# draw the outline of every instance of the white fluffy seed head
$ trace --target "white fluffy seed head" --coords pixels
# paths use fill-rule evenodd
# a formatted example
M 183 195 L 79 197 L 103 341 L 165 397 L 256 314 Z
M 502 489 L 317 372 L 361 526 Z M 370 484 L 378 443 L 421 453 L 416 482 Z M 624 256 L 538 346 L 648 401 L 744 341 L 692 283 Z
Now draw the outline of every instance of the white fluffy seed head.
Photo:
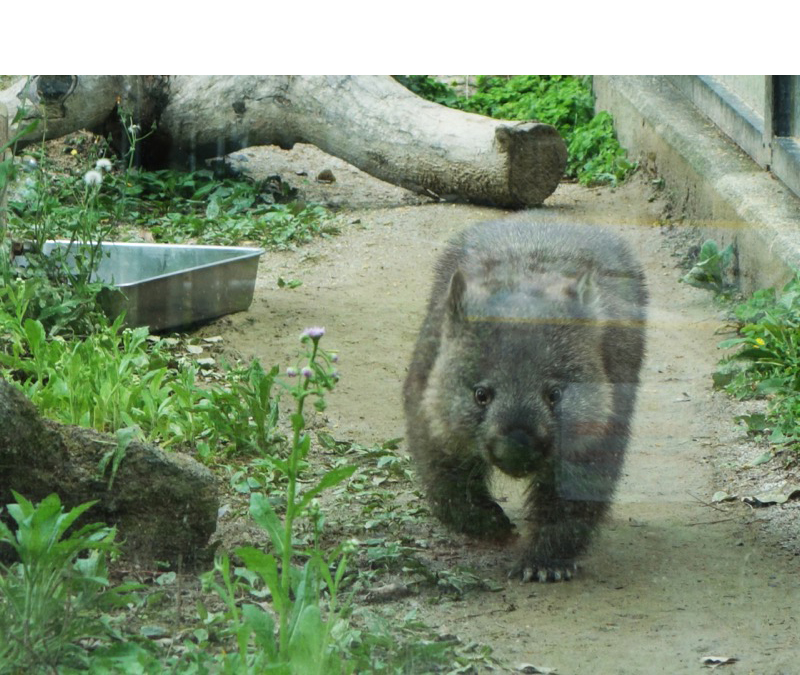
M 88 170 L 84 175 L 83 179 L 87 186 L 99 186 L 102 182 L 103 178 L 101 173 L 96 170 Z

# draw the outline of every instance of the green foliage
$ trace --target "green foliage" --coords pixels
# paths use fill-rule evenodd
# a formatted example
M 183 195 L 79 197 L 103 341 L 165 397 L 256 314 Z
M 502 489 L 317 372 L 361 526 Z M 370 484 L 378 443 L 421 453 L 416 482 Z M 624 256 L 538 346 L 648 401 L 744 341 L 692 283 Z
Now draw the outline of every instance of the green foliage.
M 87 666 L 87 656 L 77 643 L 81 639 L 108 635 L 109 631 L 102 619 L 102 611 L 122 601 L 124 588 L 110 589 L 106 566 L 106 555 L 115 552 L 115 530 L 96 523 L 86 525 L 67 534 L 77 520 L 94 502 L 89 502 L 65 512 L 57 495 L 51 495 L 36 505 L 14 492 L 16 503 L 7 505 L 7 511 L 16 523 L 15 533 L 0 520 L 0 542 L 12 548 L 18 560 L 9 566 L 0 564 L 0 667 L 0 673 L 33 672 L 61 672 L 60 666 Z
M 427 76 L 412 76 L 396 77 L 400 82 L 419 95 L 447 106 L 500 119 L 517 120 L 534 120 L 553 125 L 563 138 L 568 150 L 567 176 L 576 178 L 583 184 L 609 183 L 615 185 L 626 178 L 637 166 L 626 159 L 626 153 L 616 139 L 611 116 L 603 111 L 595 114 L 590 77 L 560 76 L 478 76 L 476 90 L 469 98 L 456 95 L 451 88 Z
M 98 263 L 98 245 L 121 224 L 151 226 L 161 237 L 237 244 L 240 238 L 262 240 L 276 247 L 288 247 L 329 229 L 322 223 L 327 217 L 322 208 L 274 203 L 281 186 L 216 179 L 211 172 L 140 172 L 131 170 L 136 144 L 144 138 L 129 115 L 124 120 L 130 145 L 127 172 L 114 173 L 112 161 L 101 157 L 91 170 L 77 174 L 75 167 L 56 172 L 49 166 L 44 146 L 19 163 L 27 177 L 10 201 L 13 236 L 27 240 L 23 267 L 9 265 L 4 237 L 0 249 L 0 373 L 17 384 L 48 417 L 109 432 L 129 427 L 165 447 L 195 447 L 206 460 L 224 451 L 231 455 L 263 452 L 281 440 L 276 431 L 278 406 L 272 387 L 278 367 L 266 372 L 257 362 L 245 367 L 224 367 L 220 384 L 202 387 L 196 367 L 174 368 L 167 348 L 144 328 L 123 329 L 121 317 L 111 325 L 101 310 L 99 294 L 117 291 L 92 279 Z M 66 236 L 71 243 L 65 255 L 41 253 L 45 240 Z M 74 149 L 76 167 L 82 162 Z
M 456 673 L 495 672 L 497 663 L 491 657 L 491 648 L 473 643 L 463 646 L 455 636 L 441 636 L 433 634 L 430 626 L 416 618 L 415 610 L 399 616 L 393 612 L 388 620 L 373 614 L 364 615 L 365 629 L 351 631 L 349 638 L 349 652 L 356 664 L 356 672 L 392 675 L 427 673 Z
M 65 423 L 94 428 L 103 431 L 113 431 L 123 426 L 135 423 L 133 409 L 138 402 L 140 392 L 152 378 L 151 360 L 146 350 L 147 329 L 122 330 L 120 321 L 81 340 L 67 341 L 60 338 L 49 340 L 43 325 L 39 320 L 25 319 L 21 322 L 14 317 L 0 312 L 0 321 L 10 342 L 5 353 L 0 353 L 0 365 L 18 382 L 21 389 L 44 414 Z
M 310 241 L 313 237 L 338 233 L 324 207 L 295 202 L 277 203 L 286 197 L 283 185 L 268 181 L 260 183 L 229 178 L 219 179 L 209 170 L 182 172 L 171 170 L 146 171 L 134 170 L 123 173 L 110 172 L 104 175 L 102 185 L 95 188 L 91 213 L 95 222 L 110 236 L 123 226 L 148 229 L 158 242 L 173 243 L 190 241 L 207 244 L 231 245 L 247 241 L 278 249 L 287 248 Z M 86 221 L 86 204 L 79 191 L 80 179 L 74 175 L 53 173 L 37 166 L 30 185 L 9 202 L 10 226 L 20 236 L 40 241 L 40 231 L 46 231 L 49 238 L 70 238 L 78 225 Z
M 591 92 L 590 79 L 567 76 L 515 76 L 511 77 L 478 77 L 476 93 L 462 104 L 463 109 L 496 118 L 516 120 L 536 120 L 554 125 L 561 133 L 587 124 L 594 115 L 594 98 Z
M 57 259 L 41 255 L 41 265 L 37 254 L 29 254 L 32 265 L 21 269 L 7 270 L 7 275 L 0 275 L 0 305 L 13 310 L 20 320 L 34 320 L 40 322 L 48 336 L 62 336 L 67 338 L 93 333 L 97 327 L 108 323 L 99 299 L 102 291 L 116 292 L 105 284 L 94 282 L 71 284 Z
M 16 132 L 8 141 L 0 146 L 0 242 L 4 241 L 6 233 L 7 213 L 4 199 L 9 186 L 17 176 L 17 168 L 14 162 L 12 153 L 6 154 L 6 150 L 13 150 L 19 140 L 30 133 L 34 132 L 38 125 L 39 120 L 35 120 Z M 24 113 L 24 108 L 20 106 L 12 121 L 12 125 L 18 125 L 22 120 Z
M 442 82 L 426 75 L 395 75 L 394 79 L 411 91 L 421 97 L 449 107 L 459 108 L 462 99 L 455 92 L 453 88 Z
M 566 173 L 571 176 L 576 176 L 582 184 L 606 183 L 616 185 L 621 182 L 636 169 L 636 165 L 628 161 L 626 152 L 616 140 L 612 117 L 607 111 L 600 111 L 583 126 L 575 126 L 571 132 L 564 131 L 569 156 Z
M 190 402 L 194 398 L 194 405 L 182 409 L 194 415 L 190 425 L 185 424 L 180 420 L 173 420 L 177 441 L 183 444 L 194 442 L 201 454 L 212 449 L 226 448 L 226 454 L 248 455 L 269 453 L 282 438 L 277 430 L 279 396 L 273 391 L 279 369 L 277 365 L 266 372 L 258 361 L 254 360 L 246 367 L 225 367 L 223 384 L 201 389 L 191 382 L 176 397 Z M 178 388 L 173 384 L 172 391 Z M 175 410 L 176 418 L 180 411 Z
M 714 385 L 739 398 L 769 397 L 769 406 L 766 415 L 751 415 L 743 419 L 752 432 L 769 432 L 769 440 L 774 443 L 795 445 L 800 439 L 800 274 L 785 286 L 779 295 L 772 289 L 759 290 L 747 301 L 737 306 L 734 311 L 739 323 L 739 337 L 723 341 L 719 346 L 724 349 L 737 349 L 735 353 L 723 360 L 714 376 Z
M 277 366 L 266 372 L 257 360 L 246 366 L 224 366 L 221 382 L 202 386 L 196 367 L 187 364 L 184 368 L 170 367 L 171 356 L 163 340 L 150 335 L 147 327 L 123 328 L 121 316 L 112 324 L 99 324 L 93 333 L 81 339 L 49 338 L 41 320 L 24 318 L 24 311 L 4 308 L 0 304 L 0 375 L 13 382 L 36 404 L 42 414 L 58 421 L 112 432 L 128 427 L 137 429 L 144 437 L 165 447 L 196 448 L 202 458 L 209 460 L 222 454 L 249 455 L 275 448 L 283 440 L 277 430 L 279 396 L 274 390 Z
M 306 366 L 286 371 L 294 385 L 284 383 L 296 404 L 296 411 L 291 417 L 293 434 L 291 452 L 285 460 L 270 456 L 269 463 L 286 478 L 286 492 L 271 499 L 256 490 L 250 493 L 250 516 L 269 535 L 271 549 L 267 551 L 248 545 L 235 550 L 242 567 L 234 567 L 227 556 L 217 557 L 214 570 L 203 576 L 204 584 L 223 600 L 224 610 L 214 613 L 200 605 L 200 617 L 219 639 L 232 647 L 215 659 L 222 672 L 329 673 L 373 672 L 378 673 L 434 672 L 445 666 L 468 669 L 473 663 L 489 661 L 489 650 L 471 644 L 462 649 L 457 640 L 430 640 L 430 628 L 408 616 L 390 626 L 380 623 L 374 615 L 365 615 L 366 629 L 357 628 L 349 618 L 351 609 L 339 601 L 348 577 L 348 563 L 361 547 L 357 541 L 347 541 L 326 553 L 320 546 L 324 520 L 316 499 L 355 475 L 357 467 L 352 458 L 375 460 L 382 466 L 378 473 L 407 477 L 406 471 L 389 459 L 397 443 L 391 441 L 378 448 L 365 448 L 336 442 L 327 434 L 317 434 L 322 447 L 346 454 L 349 460 L 336 464 L 316 478 L 309 478 L 307 459 L 312 440 L 305 427 L 304 404 L 310 396 L 318 409 L 324 408 L 324 396 L 336 383 L 335 356 L 320 349 L 321 329 L 309 329 L 302 338 L 309 348 Z M 434 574 L 419 562 L 420 573 L 445 592 L 460 595 L 470 588 L 485 588 L 484 582 L 463 569 Z M 303 546 L 298 525 L 301 520 L 310 521 L 313 543 Z M 270 598 L 271 611 L 264 609 L 264 598 Z M 405 554 L 403 565 L 416 558 Z M 382 563 L 376 556 L 372 563 Z
M 204 576 L 205 589 L 219 596 L 224 608 L 211 610 L 198 605 L 198 623 L 175 653 L 161 653 L 150 640 L 139 644 L 128 636 L 114 643 L 92 622 L 94 651 L 88 655 L 76 641 L 69 642 L 69 660 L 61 651 L 55 660 L 60 672 L 69 672 L 68 665 L 80 663 L 97 673 L 159 672 L 299 673 L 358 672 L 399 673 L 458 666 L 467 670 L 472 664 L 490 662 L 488 649 L 451 640 L 430 639 L 430 629 L 410 617 L 384 626 L 368 613 L 359 618 L 368 625 L 359 627 L 351 620 L 351 608 L 340 600 L 344 588 L 353 582 L 348 563 L 362 549 L 370 559 L 370 568 L 401 566 L 421 581 L 457 597 L 471 589 L 486 588 L 485 582 L 466 570 L 432 571 L 410 548 L 379 538 L 363 546 L 352 540 L 328 550 L 322 548 L 324 517 L 316 500 L 359 472 L 363 474 L 355 490 L 373 489 L 378 500 L 378 485 L 387 480 L 409 480 L 408 459 L 396 456 L 397 440 L 372 448 L 337 442 L 324 433 L 317 434 L 321 447 L 329 451 L 332 465 L 310 476 L 311 437 L 306 428 L 303 406 L 311 399 L 317 409 L 324 409 L 324 395 L 336 384 L 336 356 L 319 348 L 320 328 L 305 333 L 310 355 L 304 367 L 287 369 L 288 380 L 255 365 L 232 372 L 247 374 L 224 385 L 239 385 L 242 399 L 250 399 L 251 428 L 257 429 L 255 408 L 267 411 L 276 386 L 288 392 L 295 401 L 297 410 L 291 415 L 292 443 L 288 457 L 261 446 L 258 454 L 265 473 L 260 483 L 247 482 L 252 520 L 270 536 L 267 551 L 249 545 L 236 549 L 237 567 L 225 555 L 216 560 L 214 569 Z M 115 341 L 105 336 L 124 359 L 162 349 L 141 330 L 118 330 Z M 47 357 L 43 330 L 33 321 L 27 321 L 29 343 L 45 364 Z M 174 393 L 166 399 L 179 406 L 190 400 L 185 416 L 201 416 L 203 407 L 185 393 Z M 106 461 L 112 468 L 130 438 L 123 433 L 116 447 L 110 448 Z M 375 527 L 390 525 L 370 506 Z M 108 623 L 95 609 L 86 608 L 87 618 Z M 42 367 L 48 381 L 58 377 L 58 369 Z M 383 510 L 410 513 L 412 509 L 398 509 L 384 499 Z M 60 348 L 71 343 L 58 339 L 48 342 Z M 143 373 L 161 372 L 160 366 L 150 371 L 141 363 Z M 241 410 L 229 412 L 229 417 L 246 416 Z M 110 599 L 126 589 L 108 590 Z M 301 532 L 301 522 L 310 534 L 310 538 Z
M 64 218 L 57 200 L 44 200 L 48 190 L 48 176 L 41 171 L 37 162 L 32 160 L 23 164 L 27 172 L 38 173 L 38 181 L 30 177 L 25 180 L 31 187 L 26 187 L 19 193 L 30 199 L 31 209 L 24 228 L 29 241 L 25 251 L 26 267 L 12 267 L 5 218 L 0 216 L 0 283 L 0 305 L 13 305 L 22 312 L 21 318 L 40 319 L 49 334 L 90 333 L 102 312 L 97 297 L 106 285 L 91 280 L 98 261 L 100 240 L 107 231 L 97 207 L 98 187 L 75 179 L 69 184 L 70 196 L 75 205 Z M 41 254 L 44 241 L 55 236 L 55 222 L 70 241 L 70 245 L 62 255 L 45 256 Z M 8 158 L 0 169 L 0 196 L 9 186 L 9 181 L 18 174 L 17 166 Z M 12 199 L 9 203 L 8 219 L 12 225 L 19 222 L 16 216 L 16 202 Z M 14 138 L 33 132 L 37 124 L 31 124 Z
M 726 278 L 734 256 L 733 244 L 728 245 L 725 249 L 720 250 L 716 242 L 708 240 L 701 247 L 696 262 L 689 272 L 680 280 L 692 286 L 709 290 L 719 295 L 723 295 L 729 288 Z

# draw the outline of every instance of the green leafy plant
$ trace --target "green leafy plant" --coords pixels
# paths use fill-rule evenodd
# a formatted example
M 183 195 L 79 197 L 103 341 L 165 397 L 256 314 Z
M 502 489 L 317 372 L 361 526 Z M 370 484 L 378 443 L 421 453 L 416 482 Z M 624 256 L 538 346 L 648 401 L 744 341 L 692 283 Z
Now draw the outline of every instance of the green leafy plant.
M 20 139 L 34 132 L 38 126 L 39 120 L 35 120 L 16 132 L 7 142 L 0 145 L 0 252 L 5 252 L 7 221 L 7 209 L 5 200 L 9 186 L 17 176 L 17 168 L 14 162 L 13 150 Z M 12 121 L 12 125 L 18 126 L 21 122 L 25 113 L 25 109 L 22 105 L 17 111 Z M 2 268 L 3 262 L 0 266 L 0 272 L 7 273 L 7 269 Z
M 261 207 L 254 207 L 245 212 L 239 212 L 240 206 L 230 203 L 228 198 L 216 198 L 212 195 L 204 214 L 171 212 L 150 220 L 147 225 L 158 242 L 181 242 L 190 240 L 208 244 L 229 245 L 245 241 L 257 242 L 275 249 L 285 249 L 308 242 L 315 237 L 338 233 L 338 229 L 329 223 L 329 216 L 322 206 L 306 206 L 298 203 L 286 204 L 273 204 Z
M 415 609 L 398 616 L 394 611 L 389 617 L 381 617 L 373 613 L 363 613 L 364 629 L 352 632 L 350 652 L 356 665 L 356 672 L 383 674 L 389 675 L 423 673 L 458 673 L 491 672 L 498 670 L 498 664 L 491 656 L 491 647 L 472 643 L 464 645 L 454 635 L 440 636 L 428 625 L 417 617 Z
M 615 139 L 612 117 L 607 111 L 600 111 L 584 124 L 573 128 L 570 132 L 564 131 L 569 156 L 566 174 L 576 176 L 582 184 L 606 183 L 616 185 L 621 182 L 636 169 L 636 164 L 629 161 L 626 152 Z
M 421 97 L 449 107 L 460 107 L 462 100 L 456 93 L 453 88 L 442 82 L 426 75 L 395 75 L 394 79 L 411 91 Z
M 313 238 L 338 233 L 329 213 L 320 205 L 308 205 L 295 201 L 281 202 L 284 193 L 269 182 L 258 183 L 230 178 L 217 178 L 211 170 L 180 172 L 171 170 L 112 172 L 102 173 L 102 185 L 93 185 L 91 223 L 87 221 L 86 203 L 80 191 L 80 178 L 71 174 L 55 173 L 39 162 L 30 178 L 31 186 L 9 201 L 11 227 L 20 236 L 34 240 L 39 248 L 45 239 L 70 237 L 79 225 L 85 229 L 92 224 L 103 229 L 103 238 L 117 238 L 133 227 L 148 229 L 159 243 L 177 243 L 191 241 L 208 244 L 231 245 L 244 241 L 257 242 L 271 248 L 283 249 L 306 243 Z M 102 166 L 112 166 L 108 160 L 98 160 Z
M 137 145 L 154 130 L 143 135 L 130 115 L 119 112 L 129 144 L 125 171 L 115 171 L 115 164 L 92 145 L 93 164 L 87 171 L 76 149 L 71 150 L 77 164 L 56 169 L 49 160 L 44 144 L 21 160 L 0 156 L 0 195 L 9 192 L 8 207 L 0 216 L 0 304 L 25 302 L 25 317 L 41 321 L 49 335 L 86 335 L 103 323 L 100 294 L 117 292 L 112 287 L 94 278 L 101 256 L 101 242 L 122 237 L 133 228 L 147 228 L 159 242 L 192 242 L 230 245 L 247 241 L 275 248 L 291 248 L 315 237 L 338 233 L 327 211 L 320 206 L 277 202 L 286 199 L 289 193 L 281 183 L 269 180 L 258 183 L 217 177 L 209 170 L 183 173 L 169 170 L 147 172 L 132 169 Z M 67 239 L 67 246 L 45 253 L 45 243 L 54 239 Z M 32 132 L 37 125 L 31 123 L 0 150 L 4 152 L 17 139 Z M 11 238 L 17 250 L 10 256 Z
M 44 268 L 35 264 L 21 270 L 14 270 L 0 286 L 0 307 L 5 307 L 9 311 L 16 313 L 21 311 L 20 318 L 40 321 L 49 337 L 57 336 L 70 337 L 92 333 L 98 326 L 107 325 L 108 321 L 99 301 L 99 295 L 104 289 L 113 292 L 106 284 L 95 282 L 73 286 L 66 282 L 57 271 L 54 276 L 50 260 Z
M 0 325 L 4 326 L 11 343 L 6 353 L 0 352 L 0 365 L 7 369 L 12 378 L 44 414 L 65 423 L 95 428 L 101 431 L 112 431 L 144 420 L 136 414 L 139 395 L 159 373 L 158 362 L 147 341 L 147 328 L 123 329 L 121 318 L 81 340 L 49 339 L 41 321 L 30 319 L 19 320 L 0 313 Z
M 796 444 L 800 439 L 800 274 L 787 283 L 779 295 L 772 289 L 764 289 L 757 292 L 747 301 L 737 306 L 734 311 L 739 323 L 738 330 L 739 336 L 722 342 L 720 348 L 737 350 L 723 360 L 714 375 L 714 385 L 739 398 L 770 398 L 767 414 L 756 414 L 743 418 L 752 432 L 769 432 L 769 440 L 774 443 Z
M 732 243 L 721 250 L 715 241 L 707 240 L 701 247 L 695 263 L 688 273 L 680 280 L 692 286 L 709 290 L 719 295 L 723 294 L 730 289 L 726 279 L 734 257 L 734 251 Z
M 55 420 L 108 432 L 129 428 L 164 447 L 196 448 L 203 459 L 210 460 L 221 455 L 250 455 L 268 452 L 285 440 L 277 430 L 279 394 L 275 388 L 278 366 L 266 372 L 257 360 L 244 367 L 223 366 L 221 382 L 202 386 L 197 368 L 190 364 L 178 369 L 169 367 L 170 357 L 163 340 L 153 339 L 146 327 L 124 328 L 120 316 L 112 324 L 98 325 L 93 333 L 83 338 L 70 340 L 49 337 L 43 323 L 37 319 L 25 318 L 24 306 L 10 313 L 0 305 L 0 373 L 16 384 L 37 406 L 43 414 Z
M 57 495 L 52 494 L 36 505 L 14 492 L 16 503 L 7 505 L 7 512 L 16 523 L 15 533 L 0 520 L 0 542 L 12 548 L 18 560 L 8 566 L 0 564 L 0 665 L 0 672 L 60 672 L 61 666 L 86 667 L 88 660 L 77 642 L 84 638 L 106 637 L 109 632 L 101 619 L 102 611 L 120 602 L 126 589 L 110 587 L 106 566 L 106 556 L 115 552 L 115 529 L 96 523 L 85 525 L 72 532 L 67 532 L 95 502 L 86 503 L 65 512 Z
M 242 398 L 253 398 L 260 391 L 260 401 L 247 404 L 276 415 L 270 403 L 276 388 L 290 393 L 297 406 L 291 418 L 292 450 L 288 456 L 273 446 L 262 445 L 252 465 L 259 480 L 243 480 L 247 472 L 235 471 L 231 479 L 238 492 L 250 495 L 250 516 L 269 536 L 270 546 L 266 551 L 252 546 L 236 549 L 236 564 L 226 556 L 217 559 L 214 570 L 205 576 L 205 586 L 224 602 L 221 612 L 198 605 L 199 624 L 185 638 L 177 653 L 162 653 L 150 640 L 138 645 L 129 635 L 114 642 L 98 640 L 91 655 L 76 647 L 73 660 L 87 660 L 94 672 L 261 672 L 413 672 L 420 668 L 440 669 L 445 664 L 463 666 L 490 661 L 486 648 L 429 638 L 430 629 L 412 619 L 384 627 L 363 611 L 356 626 L 349 606 L 341 601 L 343 589 L 354 583 L 355 572 L 349 572 L 350 562 L 363 552 L 372 569 L 406 566 L 418 581 L 456 598 L 474 588 L 487 588 L 485 582 L 466 570 L 436 572 L 420 559 L 416 550 L 381 536 L 362 545 L 352 541 L 322 547 L 325 518 L 317 500 L 333 488 L 346 495 L 351 488 L 338 486 L 359 471 L 360 484 L 353 489 L 370 498 L 363 504 L 376 529 L 390 529 L 400 514 L 381 516 L 377 510 L 402 512 L 403 517 L 413 518 L 413 508 L 397 509 L 377 492 L 385 481 L 408 481 L 408 459 L 396 456 L 397 439 L 372 448 L 337 441 L 321 431 L 317 436 L 322 454 L 310 462 L 311 436 L 306 427 L 304 409 L 312 401 L 317 409 L 324 409 L 324 395 L 336 384 L 336 356 L 319 348 L 320 328 L 303 335 L 310 352 L 304 366 L 286 370 L 288 378 L 272 377 L 259 367 L 231 369 L 228 375 L 250 373 L 238 382 Z M 168 419 L 194 417 L 199 438 L 204 432 L 202 393 L 177 389 L 166 399 L 176 412 L 161 408 Z M 143 333 L 108 343 L 115 351 L 130 358 L 134 344 L 138 354 L 146 354 L 146 345 L 158 345 Z M 111 474 L 132 435 L 126 426 L 104 460 Z M 43 363 L 47 363 L 46 338 L 33 321 L 26 324 Z M 157 392 L 169 386 L 168 376 L 148 378 L 147 373 L 163 373 L 162 365 L 148 371 L 144 364 L 142 377 Z M 40 366 L 48 384 L 60 370 Z M 187 390 L 195 379 L 188 369 L 181 372 Z M 60 347 L 75 345 L 61 339 L 48 341 Z M 251 412 L 251 430 L 260 428 Z M 243 415 L 242 410 L 231 410 L 231 416 Z M 133 398 L 143 399 L 143 388 Z
M 267 454 L 277 441 L 283 440 L 277 430 L 279 396 L 273 391 L 279 369 L 276 365 L 267 372 L 256 359 L 245 368 L 226 368 L 224 385 L 200 389 L 191 381 L 187 387 L 191 390 L 183 394 L 186 399 L 194 398 L 194 404 L 187 408 L 194 416 L 189 426 L 179 419 L 173 420 L 173 439 L 187 445 L 191 439 L 195 440 L 201 455 L 209 453 L 212 448 L 226 448 L 226 453 L 244 455 Z
M 118 291 L 94 277 L 101 258 L 101 241 L 118 238 L 133 228 L 149 228 L 157 241 L 232 244 L 254 242 L 275 248 L 289 248 L 338 231 L 325 208 L 293 202 L 277 203 L 292 196 L 283 184 L 273 179 L 257 182 L 216 177 L 212 171 L 180 172 L 168 170 L 147 172 L 133 169 L 135 149 L 154 129 L 143 135 L 130 113 L 120 110 L 120 120 L 129 145 L 125 159 L 126 169 L 119 172 L 101 144 L 92 144 L 88 152 L 93 163 L 87 170 L 76 147 L 70 151 L 76 162 L 56 169 L 49 159 L 44 142 L 19 161 L 0 154 L 0 194 L 9 193 L 8 209 L 0 215 L 0 304 L 24 306 L 24 318 L 40 321 L 48 335 L 88 335 L 104 324 L 100 295 Z M 35 122 L 24 128 L 0 149 L 2 153 L 36 128 Z M 54 239 L 67 239 L 67 246 L 45 253 L 45 243 Z M 19 123 L 24 112 L 20 109 L 14 123 Z M 12 238 L 15 248 L 13 257 L 9 249 Z

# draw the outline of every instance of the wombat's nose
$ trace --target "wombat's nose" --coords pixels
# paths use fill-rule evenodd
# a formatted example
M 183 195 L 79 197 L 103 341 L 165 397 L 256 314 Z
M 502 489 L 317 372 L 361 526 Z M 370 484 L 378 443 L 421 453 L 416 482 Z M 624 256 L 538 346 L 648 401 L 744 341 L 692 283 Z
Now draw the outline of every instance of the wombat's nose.
M 546 425 L 538 422 L 538 420 L 526 419 L 523 423 L 519 423 L 507 426 L 505 433 L 506 442 L 517 449 L 521 452 L 525 451 L 529 453 L 545 451 L 548 446 L 550 441 L 549 430 Z
M 489 449 L 489 453 L 492 463 L 506 473 L 515 477 L 519 477 L 533 473 L 542 458 L 542 449 L 535 435 L 525 428 L 514 428 L 502 435 Z
M 517 428 L 507 434 L 507 443 L 514 451 L 524 453 L 526 449 L 530 448 L 532 444 L 532 437 L 527 431 Z

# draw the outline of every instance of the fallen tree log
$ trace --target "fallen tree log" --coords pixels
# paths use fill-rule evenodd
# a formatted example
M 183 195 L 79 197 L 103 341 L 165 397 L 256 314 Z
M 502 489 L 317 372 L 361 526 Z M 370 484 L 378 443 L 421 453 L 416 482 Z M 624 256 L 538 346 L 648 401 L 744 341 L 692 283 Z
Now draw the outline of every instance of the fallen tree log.
M 117 439 L 90 429 L 60 424 L 42 418 L 32 403 L 15 387 L 0 378 L 0 507 L 13 502 L 12 489 L 35 503 L 56 492 L 67 510 L 90 500 L 98 502 L 83 515 L 81 522 L 103 522 L 116 528 L 127 562 L 148 566 L 158 562 L 167 562 L 174 566 L 190 567 L 208 561 L 214 554 L 208 547 L 210 537 L 215 532 L 219 503 L 214 476 L 208 469 L 188 456 L 177 452 L 168 453 L 150 444 L 134 441 L 127 446 L 112 481 L 109 470 L 101 473 L 99 466 L 103 456 L 117 447 Z
M 555 190 L 563 174 L 568 152 L 554 127 L 534 122 L 510 122 L 459 111 L 424 100 L 387 76 L 171 76 L 167 77 L 87 76 L 39 76 L 26 83 L 20 81 L 0 94 L 12 114 L 25 99 L 32 115 L 47 117 L 46 132 L 50 139 L 82 128 L 113 132 L 121 140 L 118 110 L 129 110 L 144 132 L 155 122 L 158 130 L 142 142 L 142 159 L 149 168 L 202 166 L 202 161 L 255 145 L 277 145 L 288 149 L 298 142 L 310 143 L 380 179 L 423 194 L 512 208 L 539 205 Z

